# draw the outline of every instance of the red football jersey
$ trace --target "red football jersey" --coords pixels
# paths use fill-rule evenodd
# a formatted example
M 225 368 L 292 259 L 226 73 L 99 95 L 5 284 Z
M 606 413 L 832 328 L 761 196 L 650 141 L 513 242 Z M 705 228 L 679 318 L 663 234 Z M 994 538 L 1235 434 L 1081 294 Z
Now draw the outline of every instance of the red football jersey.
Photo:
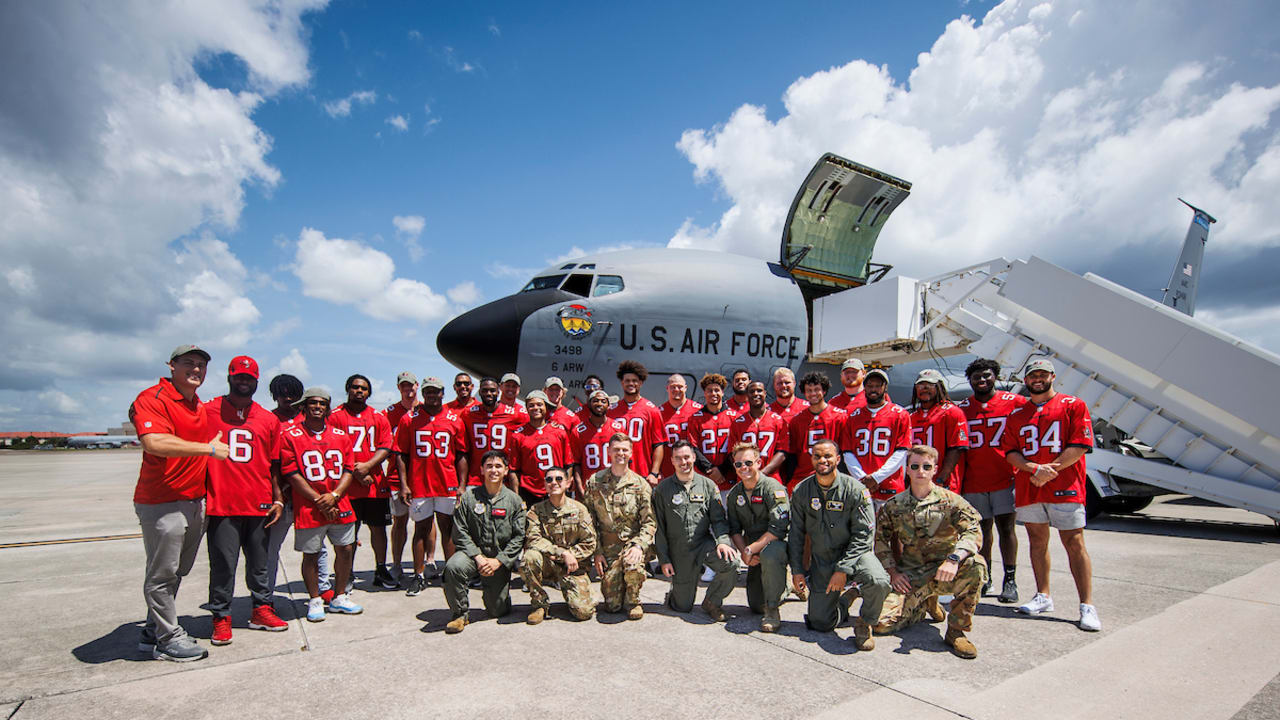
M 908 449 L 912 445 L 910 415 L 904 408 L 892 403 L 885 403 L 874 414 L 866 407 L 865 403 L 848 414 L 839 443 L 843 452 L 852 452 L 865 473 L 869 475 L 882 468 L 895 451 Z M 874 499 L 885 501 L 905 489 L 904 470 L 900 468 L 881 482 L 872 494 Z
M 969 444 L 966 418 L 960 408 L 950 403 L 939 403 L 932 406 L 927 412 L 917 406 L 910 414 L 912 444 L 932 445 L 938 454 L 938 462 L 941 463 L 947 450 L 951 448 L 968 448 Z M 963 457 L 957 464 L 948 478 L 935 478 L 935 483 L 941 485 L 954 492 L 960 492 L 964 464 Z
M 828 404 L 820 413 L 816 414 L 807 408 L 793 417 L 789 422 L 788 433 L 789 437 L 787 452 L 796 455 L 797 459 L 796 469 L 787 485 L 789 493 L 801 481 L 814 473 L 810 454 L 813 447 L 820 439 L 828 438 L 840 445 L 841 434 L 847 414 L 843 411 Z
M 465 428 L 457 414 L 443 407 L 439 413 L 431 415 L 420 405 L 400 420 L 396 433 L 397 449 L 405 458 L 407 477 L 405 482 L 412 497 L 453 497 L 459 492 L 456 462 L 466 453 Z
M 444 403 L 444 409 L 452 412 L 461 418 L 463 412 L 473 406 L 479 404 L 478 399 L 473 396 L 468 398 L 465 403 L 461 402 L 456 398 L 452 401 Z
M 668 447 L 663 459 L 661 473 L 664 478 L 673 475 L 675 471 L 671 459 L 670 445 L 678 440 L 688 438 L 688 425 L 690 417 L 702 408 L 701 404 L 688 398 L 679 409 L 672 408 L 669 401 L 662 404 L 659 409 L 663 422 L 663 432 Z
M 190 401 L 184 399 L 169 378 L 161 378 L 158 384 L 141 391 L 129 409 L 129 417 L 136 427 L 139 437 L 152 433 L 170 434 L 187 441 L 206 442 L 211 441 L 216 432 L 208 428 L 204 406 L 195 394 Z M 198 499 L 205 496 L 208 455 L 169 458 L 153 455 L 144 451 L 133 501 L 140 504 L 157 504 L 183 500 Z
M 598 428 L 589 421 L 580 424 L 574 428 L 570 435 L 572 454 L 584 480 L 600 470 L 609 466 L 607 447 L 609 439 L 616 433 L 625 432 L 626 424 L 622 419 L 611 419 L 606 417 L 603 425 Z
M 300 473 L 316 492 L 322 494 L 336 489 L 344 473 L 350 472 L 354 464 L 351 439 L 343 430 L 328 425 L 319 433 L 312 433 L 303 422 L 283 432 L 281 439 L 282 474 Z M 295 489 L 293 493 L 294 527 L 305 529 L 319 527 L 329 524 L 345 524 L 356 521 L 348 498 L 345 494 L 338 502 L 339 518 L 332 523 Z
M 512 469 L 520 475 L 520 487 L 535 495 L 543 496 L 547 494 L 544 478 L 545 471 L 552 467 L 565 468 L 575 462 L 567 431 L 557 425 L 548 423 L 536 429 L 527 423 L 516 435 L 517 445 Z
M 783 417 L 784 421 L 788 422 L 799 413 L 808 409 L 809 405 L 802 397 L 793 396 L 791 404 L 786 407 L 781 406 L 776 400 L 769 405 L 769 409 Z
M 850 413 L 857 409 L 867 405 L 865 391 L 861 391 L 855 395 L 849 395 L 842 387 L 837 392 L 834 397 L 829 400 L 828 403 Z M 887 404 L 893 403 L 887 391 L 883 400 Z
M 787 424 L 779 414 L 767 409 L 758 420 L 747 411 L 737 416 L 730 425 L 728 447 L 730 451 L 739 443 L 746 442 L 754 444 L 761 449 L 760 462 L 763 467 L 778 451 L 787 452 L 789 445 L 789 433 Z M 769 476 L 782 482 L 780 470 L 776 470 Z
M 575 413 L 561 405 L 556 407 L 549 418 L 549 422 L 557 425 L 568 432 L 581 421 Z
M 1010 414 L 1002 444 L 1004 451 L 1018 451 L 1029 463 L 1052 463 L 1068 446 L 1080 446 L 1091 450 L 1094 445 L 1091 416 L 1085 402 L 1075 397 L 1059 393 L 1043 405 L 1038 406 L 1030 402 Z M 1042 502 L 1051 503 L 1084 503 L 1086 498 L 1086 474 L 1085 457 L 1060 471 L 1057 477 L 1040 487 L 1032 486 L 1029 473 L 1017 471 L 1015 478 L 1015 505 L 1020 506 Z
M 969 446 L 961 462 L 963 469 L 961 486 L 964 493 L 985 493 L 1012 487 L 1014 471 L 1005 458 L 1005 452 L 1002 448 L 1009 415 L 1030 402 L 1026 397 L 1012 393 L 996 392 L 988 402 L 982 403 L 972 396 L 956 403 L 966 417 Z
M 388 419 L 384 414 L 367 405 L 363 411 L 357 414 L 350 411 L 344 403 L 332 411 L 328 418 L 328 425 L 344 430 L 352 441 L 353 464 L 367 462 L 380 450 L 390 451 L 393 447 L 391 430 Z M 358 480 L 353 481 L 349 489 L 349 496 L 353 498 L 378 497 L 390 497 L 390 487 L 384 477 L 384 468 L 381 462 L 373 468 L 369 474 L 373 481 L 371 485 L 366 486 Z
M 713 415 L 705 406 L 690 417 L 688 425 L 688 438 L 715 467 L 722 464 L 729 448 L 729 437 L 731 425 L 738 415 L 723 405 L 721 411 Z M 728 490 L 736 481 L 736 476 L 725 477 L 726 482 L 719 485 L 721 490 Z
M 642 477 L 646 477 L 655 470 L 651 465 L 653 448 L 665 441 L 661 414 L 656 405 L 642 396 L 636 402 L 629 404 L 623 399 L 609 409 L 606 417 L 624 420 L 626 427 L 625 431 L 633 439 L 633 450 L 630 468 Z
M 222 396 L 205 403 L 207 421 L 211 432 L 221 431 L 230 451 L 226 462 L 209 462 L 206 508 L 207 514 L 217 516 L 265 516 L 272 506 L 271 462 L 279 456 L 280 423 L 274 414 L 253 402 L 243 411 L 237 409 Z
M 499 402 L 492 413 L 486 410 L 483 404 L 477 403 L 462 413 L 460 418 L 464 424 L 468 457 L 468 485 L 479 485 L 483 483 L 481 468 L 481 459 L 488 450 L 501 450 L 506 454 L 509 465 L 514 463 L 515 445 L 514 435 L 528 422 L 527 413 L 521 408 Z
M 385 409 L 383 413 L 387 420 L 391 433 L 391 447 L 393 451 L 398 451 L 397 433 L 400 421 L 411 412 L 398 402 Z M 399 477 L 398 466 L 393 453 L 385 464 L 385 477 L 389 490 L 397 490 Z M 420 403 L 415 400 L 414 409 L 419 407 Z
M 740 415 L 749 411 L 749 400 L 745 397 L 740 400 L 735 396 L 731 394 L 725 398 L 725 403 L 729 409 Z

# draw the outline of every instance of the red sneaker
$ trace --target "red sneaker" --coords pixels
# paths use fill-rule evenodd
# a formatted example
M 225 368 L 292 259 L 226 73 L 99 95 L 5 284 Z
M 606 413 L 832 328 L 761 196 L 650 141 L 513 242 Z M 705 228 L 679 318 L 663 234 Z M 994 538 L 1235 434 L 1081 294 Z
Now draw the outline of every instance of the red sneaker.
M 213 631 L 211 639 L 211 644 L 217 646 L 226 645 L 232 643 L 232 624 L 230 616 L 213 617 Z
M 333 598 L 335 597 L 335 591 L 332 589 L 327 589 L 321 593 L 320 597 L 321 597 L 325 606 L 328 606 Z
M 288 624 L 277 616 L 272 607 L 267 605 L 263 605 L 254 608 L 248 627 L 255 630 L 263 630 L 271 632 L 279 632 L 287 630 Z

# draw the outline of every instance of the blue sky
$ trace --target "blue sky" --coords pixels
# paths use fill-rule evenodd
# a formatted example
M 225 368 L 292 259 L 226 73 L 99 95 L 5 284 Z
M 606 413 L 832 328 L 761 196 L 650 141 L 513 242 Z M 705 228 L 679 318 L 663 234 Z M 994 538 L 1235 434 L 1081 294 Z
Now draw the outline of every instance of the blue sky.
M 1210 239 L 1200 311 L 1224 328 L 1271 349 L 1280 349 L 1280 293 L 1265 269 L 1280 263 L 1280 225 L 1272 199 L 1280 189 L 1280 40 L 1275 8 L 1230 1 L 1206 18 L 1192 2 L 1132 7 L 1087 0 L 1076 2 L 508 4 L 327 3 L 317 0 L 232 0 L 214 5 L 11 3 L 0 8 L 0 246 L 7 260 L 0 281 L 0 429 L 98 430 L 122 420 L 131 396 L 159 375 L 171 346 L 195 339 L 216 355 L 204 397 L 224 391 L 224 362 L 241 351 L 258 357 L 264 371 L 287 370 L 336 389 L 352 371 L 372 376 L 381 400 L 388 400 L 396 372 L 450 373 L 434 347 L 435 332 L 453 314 L 518 289 L 532 272 L 565 255 L 604 248 L 674 245 L 772 256 L 794 188 L 821 152 L 834 151 L 913 181 L 917 188 L 882 235 L 876 258 L 916 277 L 1000 255 L 1040 255 L 1076 271 L 1091 269 L 1144 292 L 1157 292 L 1167 278 L 1188 219 L 1175 197 L 1185 196 L 1221 218 Z

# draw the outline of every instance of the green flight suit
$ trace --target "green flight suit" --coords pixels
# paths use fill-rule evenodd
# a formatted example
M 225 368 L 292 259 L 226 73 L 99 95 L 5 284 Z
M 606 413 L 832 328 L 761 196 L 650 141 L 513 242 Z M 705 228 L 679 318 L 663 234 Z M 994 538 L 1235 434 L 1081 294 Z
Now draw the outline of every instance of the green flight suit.
M 795 486 L 791 501 L 791 521 L 788 544 L 792 574 L 803 574 L 804 537 L 811 537 L 811 562 L 808 576 L 809 598 L 806 622 L 810 628 L 822 632 L 834 630 L 845 619 L 845 609 L 839 602 L 841 589 L 829 593 L 825 591 L 834 571 L 842 571 L 859 586 L 862 603 L 859 615 L 870 626 L 878 621 L 884 601 L 890 590 L 888 575 L 872 551 L 875 518 L 870 497 L 861 483 L 842 473 L 838 473 L 830 488 L 823 489 L 813 474 Z
M 759 553 L 760 563 L 748 567 L 746 582 L 748 605 L 753 612 L 763 614 L 767 608 L 778 608 L 786 591 L 788 554 L 786 540 L 789 524 L 790 507 L 785 487 L 778 481 L 761 473 L 754 488 L 748 491 L 741 481 L 730 490 L 726 501 L 730 535 L 740 535 L 746 544 L 754 543 L 768 531 L 779 539 L 769 543 Z
M 468 582 L 479 576 L 483 591 L 483 603 L 490 617 L 502 617 L 510 611 L 510 580 L 512 569 L 522 550 L 526 526 L 526 509 L 518 494 L 504 486 L 493 496 L 482 485 L 468 488 L 455 506 L 452 538 L 457 549 L 447 561 L 443 576 L 444 595 L 454 618 L 466 615 L 469 610 Z M 497 559 L 502 566 L 489 577 L 480 576 L 475 558 L 480 555 Z
M 732 590 L 736 581 L 737 562 L 721 558 L 716 552 L 716 545 L 722 544 L 732 547 L 728 534 L 728 525 L 717 487 L 709 478 L 695 473 L 687 489 L 675 475 L 667 477 L 653 490 L 652 499 L 656 527 L 655 538 L 657 556 L 660 564 L 672 564 L 675 571 L 666 603 L 679 613 L 692 611 L 699 579 L 704 565 L 712 569 L 715 575 L 707 590 L 705 598 L 707 602 L 719 606 Z

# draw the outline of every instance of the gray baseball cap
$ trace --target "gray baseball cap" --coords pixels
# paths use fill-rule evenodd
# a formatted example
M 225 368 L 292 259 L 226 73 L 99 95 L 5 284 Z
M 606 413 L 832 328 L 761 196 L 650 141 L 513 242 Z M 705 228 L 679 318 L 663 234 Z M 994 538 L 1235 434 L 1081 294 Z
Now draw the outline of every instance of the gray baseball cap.
M 930 368 L 920 371 L 917 376 L 915 383 L 928 382 L 926 383 L 944 384 L 944 378 L 938 370 Z
M 193 344 L 184 344 L 176 347 L 172 352 L 170 358 L 170 363 L 181 356 L 190 353 L 195 353 L 201 355 L 207 362 L 212 360 L 209 353 L 198 346 Z
M 539 400 L 546 404 L 550 403 L 548 396 L 540 390 L 536 390 L 529 392 L 526 396 L 526 401 Z
M 877 376 L 883 379 L 886 384 L 889 382 L 889 378 L 886 372 L 883 369 L 875 368 L 867 372 L 866 378 L 863 380 L 869 379 L 873 376 Z
M 439 378 L 435 377 L 427 377 L 422 382 L 421 387 L 422 389 L 431 388 L 435 388 L 443 391 L 445 387 L 444 381 Z
M 612 404 L 616 404 L 619 400 L 618 396 L 609 394 L 601 388 L 591 392 L 588 396 L 588 402 L 597 396 L 601 396 L 607 399 Z
M 331 401 L 330 393 L 325 389 L 321 387 L 311 387 L 305 389 L 302 395 L 297 401 L 292 404 L 295 406 L 303 406 L 309 398 L 319 398 L 323 399 L 327 402 Z
M 403 371 L 397 375 L 397 385 L 407 382 L 417 385 L 418 380 L 415 374 L 409 371 Z
M 562 389 L 566 387 L 563 381 L 558 376 L 552 376 L 548 377 L 544 383 L 544 388 L 549 388 L 554 386 L 558 386 Z
M 517 385 L 522 384 L 520 379 L 518 375 L 512 372 L 508 372 L 501 377 L 500 383 L 505 383 L 509 381 L 514 381 Z
M 841 370 L 849 369 L 864 370 L 866 365 L 858 358 L 848 358 L 841 364 Z
M 1032 360 L 1027 364 L 1023 372 L 1023 377 L 1034 371 L 1041 370 L 1056 374 L 1055 368 L 1052 362 L 1046 358 L 1040 357 Z

